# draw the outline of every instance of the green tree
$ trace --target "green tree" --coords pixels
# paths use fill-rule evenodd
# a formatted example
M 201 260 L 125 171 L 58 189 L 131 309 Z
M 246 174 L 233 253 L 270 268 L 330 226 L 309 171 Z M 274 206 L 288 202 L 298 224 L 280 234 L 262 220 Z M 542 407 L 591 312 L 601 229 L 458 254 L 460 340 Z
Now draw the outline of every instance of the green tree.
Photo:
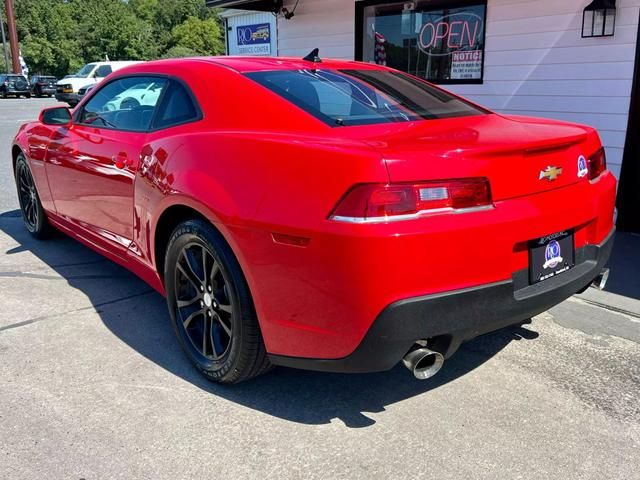
M 106 57 L 112 60 L 146 60 L 155 58 L 218 54 L 223 52 L 223 37 L 216 11 L 206 7 L 205 0 L 14 0 L 22 54 L 32 73 L 54 74 L 60 76 L 77 71 L 85 63 L 102 60 Z
M 129 4 L 135 15 L 140 19 L 146 22 L 151 25 L 155 22 L 155 19 L 159 8 L 158 4 L 158 0 L 129 0 Z
M 154 42 L 152 27 L 136 16 L 130 6 L 121 0 L 72 0 L 78 20 L 79 39 L 83 57 L 88 61 L 96 61 L 103 60 L 107 57 L 112 60 L 142 60 L 154 58 L 158 53 Z
M 157 9 L 155 19 L 156 38 L 161 49 L 166 50 L 176 45 L 172 40 L 172 32 L 175 27 L 181 24 L 191 17 L 199 19 L 206 19 L 213 16 L 211 9 L 207 8 L 203 0 L 158 0 Z
M 195 51 L 187 47 L 177 45 L 173 47 L 168 50 L 163 54 L 163 58 L 176 58 L 193 57 L 198 56 L 198 52 Z
M 217 21 L 211 18 L 205 19 L 201 19 L 194 17 L 189 17 L 181 24 L 173 28 L 171 32 L 173 47 L 181 47 L 189 49 L 195 52 L 199 55 L 216 55 L 224 52 L 224 45 L 219 25 Z
M 21 43 L 22 54 L 29 66 L 32 73 L 52 73 L 60 75 L 78 67 L 82 60 L 78 58 L 80 54 L 76 37 L 76 25 L 72 17 L 71 9 L 69 3 L 56 0 L 17 0 L 15 4 L 18 32 Z

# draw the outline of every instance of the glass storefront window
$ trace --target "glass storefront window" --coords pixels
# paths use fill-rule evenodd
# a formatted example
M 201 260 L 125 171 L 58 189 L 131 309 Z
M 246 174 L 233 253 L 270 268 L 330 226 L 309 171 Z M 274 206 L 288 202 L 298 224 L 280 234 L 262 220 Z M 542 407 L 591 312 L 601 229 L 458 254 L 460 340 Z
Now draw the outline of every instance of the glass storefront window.
M 486 2 L 455 1 L 439 2 L 428 1 L 398 2 L 370 1 L 361 2 L 359 10 L 363 22 L 361 36 L 359 40 L 362 50 L 356 53 L 362 61 L 384 65 L 407 72 L 435 83 L 451 84 L 456 83 L 482 83 L 484 60 Z

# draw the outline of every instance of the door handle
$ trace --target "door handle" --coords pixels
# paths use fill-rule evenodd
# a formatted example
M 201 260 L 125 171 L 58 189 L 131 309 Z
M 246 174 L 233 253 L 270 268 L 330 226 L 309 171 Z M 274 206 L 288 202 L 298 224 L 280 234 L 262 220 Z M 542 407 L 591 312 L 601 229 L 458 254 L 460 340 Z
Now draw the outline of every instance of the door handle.
M 128 156 L 125 152 L 121 152 L 116 155 L 112 156 L 112 161 L 116 167 L 116 168 L 120 169 L 124 169 L 126 167 L 131 165 L 131 161 Z

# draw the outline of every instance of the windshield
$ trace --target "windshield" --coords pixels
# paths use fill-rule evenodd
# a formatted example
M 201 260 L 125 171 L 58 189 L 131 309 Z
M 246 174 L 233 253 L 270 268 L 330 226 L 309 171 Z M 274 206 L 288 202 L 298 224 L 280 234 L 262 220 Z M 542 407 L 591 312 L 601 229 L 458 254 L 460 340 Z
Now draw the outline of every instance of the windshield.
M 90 73 L 95 69 L 96 64 L 87 64 L 75 74 L 78 77 L 88 77 Z
M 331 126 L 344 126 L 437 119 L 484 114 L 488 112 L 444 91 L 412 77 L 401 73 L 381 70 L 298 70 L 286 71 L 251 72 L 245 75 L 288 100 Z

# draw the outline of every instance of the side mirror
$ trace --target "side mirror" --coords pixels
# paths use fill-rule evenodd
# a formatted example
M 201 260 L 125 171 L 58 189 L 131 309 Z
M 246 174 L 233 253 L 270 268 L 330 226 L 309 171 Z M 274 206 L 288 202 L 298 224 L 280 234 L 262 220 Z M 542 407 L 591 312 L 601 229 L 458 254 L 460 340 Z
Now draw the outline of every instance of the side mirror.
M 69 126 L 72 122 L 72 115 L 68 107 L 53 107 L 51 108 L 47 108 L 41 111 L 40 115 L 39 120 L 42 124 L 48 125 Z

